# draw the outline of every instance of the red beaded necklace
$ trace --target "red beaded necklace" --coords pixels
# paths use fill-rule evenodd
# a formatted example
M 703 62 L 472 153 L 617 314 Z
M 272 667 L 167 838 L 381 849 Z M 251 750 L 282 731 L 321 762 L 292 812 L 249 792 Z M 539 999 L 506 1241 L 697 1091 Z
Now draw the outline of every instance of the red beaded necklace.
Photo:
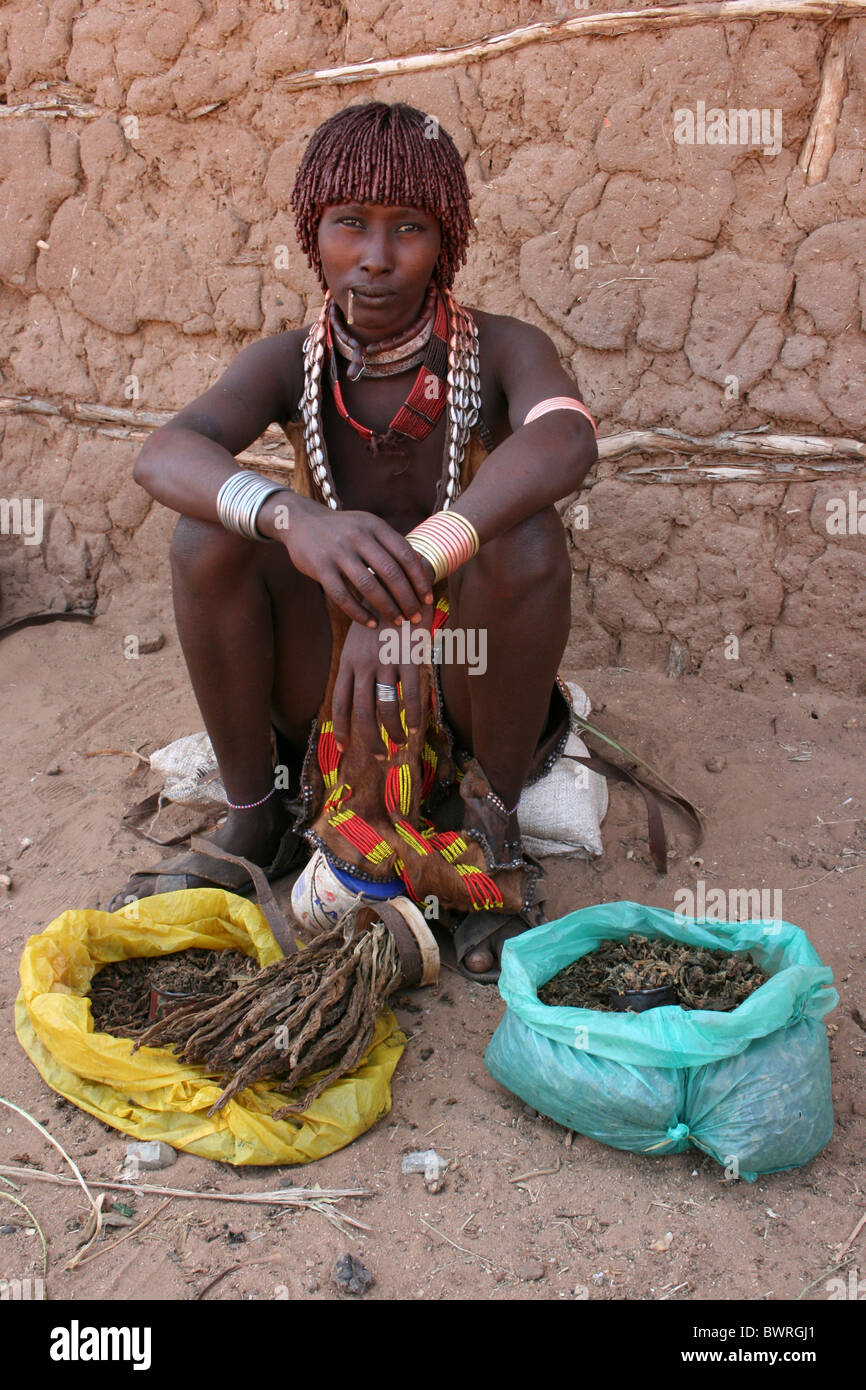
M 431 432 L 441 416 L 447 402 L 448 334 L 447 308 L 435 285 L 431 285 L 419 320 L 402 334 L 365 347 L 356 343 L 340 324 L 341 335 L 354 351 L 348 374 L 351 379 L 357 379 L 363 370 L 364 356 L 374 359 L 377 352 L 388 353 L 408 343 L 419 334 L 424 319 L 428 316 L 431 297 L 435 300 L 432 329 L 423 360 L 410 390 L 384 433 L 373 431 L 353 418 L 346 408 L 339 379 L 332 318 L 335 308 L 333 303 L 325 325 L 325 344 L 328 357 L 329 378 L 336 407 L 341 417 L 364 438 L 372 452 L 393 446 L 398 435 L 405 435 L 417 441 L 425 439 Z M 360 369 L 353 374 L 356 359 L 355 348 Z

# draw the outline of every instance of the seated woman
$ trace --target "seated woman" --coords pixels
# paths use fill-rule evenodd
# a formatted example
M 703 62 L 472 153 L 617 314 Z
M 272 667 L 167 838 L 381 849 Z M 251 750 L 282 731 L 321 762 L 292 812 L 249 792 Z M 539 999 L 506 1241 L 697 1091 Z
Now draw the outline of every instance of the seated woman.
M 263 866 L 272 879 L 298 863 L 304 837 L 340 871 L 368 883 L 394 882 L 419 903 L 434 899 L 454 926 L 457 959 L 472 979 L 495 980 L 503 940 L 542 919 L 540 867 L 523 852 L 516 810 L 521 790 L 551 765 L 568 735 L 568 705 L 556 672 L 569 634 L 571 573 L 564 531 L 554 503 L 578 488 L 597 456 L 594 425 L 547 335 L 518 319 L 460 306 L 450 291 L 472 228 L 465 171 L 453 141 L 433 120 L 408 105 L 375 102 L 345 109 L 316 129 L 302 159 L 292 196 L 299 240 L 326 293 L 315 323 L 246 346 L 216 384 L 147 439 L 134 476 L 161 503 L 181 512 L 171 551 L 177 628 L 194 689 L 217 759 L 231 809 L 211 842 Z M 199 854 L 180 855 L 133 879 L 112 901 L 211 882 L 245 891 L 252 885 L 244 868 Z M 296 446 L 293 489 L 238 468 L 234 458 L 276 420 Z M 430 664 L 424 634 L 447 626 L 475 640 L 451 641 L 448 652 L 484 651 L 485 661 Z M 292 795 L 303 802 L 299 818 L 287 805 Z

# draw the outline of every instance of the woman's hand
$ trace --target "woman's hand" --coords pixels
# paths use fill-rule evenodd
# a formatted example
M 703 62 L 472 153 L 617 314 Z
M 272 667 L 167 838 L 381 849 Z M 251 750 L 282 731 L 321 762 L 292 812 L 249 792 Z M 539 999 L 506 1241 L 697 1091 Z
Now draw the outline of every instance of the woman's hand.
M 362 511 L 333 511 L 310 501 L 301 509 L 295 508 L 289 528 L 280 537 L 297 569 L 317 581 L 336 605 L 355 622 L 372 628 L 383 621 L 393 624 L 403 619 L 420 624 L 424 606 L 432 602 L 432 570 L 397 531 L 378 516 Z
M 394 742 L 401 744 L 407 740 L 400 716 L 401 703 L 397 695 L 397 682 L 402 684 L 402 703 L 405 710 L 407 730 L 412 733 L 420 727 L 422 719 L 420 692 L 421 662 L 390 660 L 395 653 L 409 656 L 409 635 L 432 630 L 433 603 L 421 607 L 422 623 L 410 629 L 382 622 L 372 630 L 355 622 L 350 629 L 344 644 L 332 699 L 332 713 L 335 739 L 341 751 L 348 745 L 350 732 L 377 758 L 384 759 L 388 756 L 379 729 L 380 721 Z M 377 684 L 394 691 L 394 698 L 389 701 L 376 693 Z M 417 653 L 420 642 L 416 639 L 411 642 Z

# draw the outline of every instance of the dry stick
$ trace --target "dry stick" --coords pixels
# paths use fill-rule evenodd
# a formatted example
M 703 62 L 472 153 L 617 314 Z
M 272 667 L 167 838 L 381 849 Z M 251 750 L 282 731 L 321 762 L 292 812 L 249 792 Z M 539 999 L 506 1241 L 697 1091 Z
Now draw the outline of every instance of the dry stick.
M 114 114 L 107 108 L 55 96 L 16 104 L 12 106 L 0 105 L 0 117 L 9 119 L 33 116 L 56 117 L 66 117 L 71 116 L 83 119 L 94 119 Z M 204 105 L 186 113 L 175 113 L 174 119 L 185 120 L 195 120 L 227 104 L 224 99 Z
M 864 1212 L 851 1234 L 845 1243 L 839 1247 L 836 1253 L 836 1259 L 840 1260 L 850 1247 L 866 1223 L 866 1210 Z
M 476 1259 L 491 1270 L 495 1270 L 500 1267 L 496 1265 L 485 1257 L 464 1247 L 460 1246 L 442 1231 L 429 1223 L 420 1217 L 421 1224 L 457 1250 L 470 1256 Z
M 0 1191 L 0 1200 L 4 1199 L 14 1203 L 27 1213 L 40 1237 L 42 1247 L 43 1267 L 43 1279 L 47 1277 L 48 1262 L 47 1243 L 42 1227 L 29 1206 L 19 1198 L 8 1192 Z
M 835 867 L 818 878 L 814 880 L 809 881 L 805 884 L 793 886 L 786 890 L 787 892 L 800 891 L 822 882 L 837 871 Z
M 712 437 L 696 437 L 672 428 L 660 427 L 656 429 L 628 431 L 598 439 L 599 460 L 618 459 L 632 453 L 649 452 L 662 452 L 711 455 L 718 454 L 767 459 L 786 457 L 813 459 L 858 459 L 866 462 L 866 443 L 850 438 L 741 431 L 724 431 Z
M 107 1246 L 94 1253 L 89 1255 L 77 1262 L 76 1269 L 94 1260 L 100 1258 L 135 1235 L 156 1218 L 166 1207 L 170 1205 L 173 1198 L 169 1198 L 164 1202 L 148 1216 L 125 1234 Z
M 122 756 L 136 759 L 140 762 L 150 765 L 150 760 L 146 757 L 136 751 L 111 748 L 104 748 L 83 752 L 81 756 L 89 758 L 97 756 Z
M 668 1292 L 664 1294 L 659 1301 L 665 1301 L 670 1298 L 677 1292 L 682 1289 L 688 1287 L 688 1281 L 684 1281 L 673 1288 Z
M 228 1202 L 244 1202 L 256 1205 L 275 1205 L 284 1209 L 311 1210 L 318 1212 L 345 1234 L 351 1236 L 342 1223 L 346 1223 L 358 1229 L 369 1232 L 372 1228 L 345 1213 L 329 1210 L 343 1197 L 371 1197 L 375 1194 L 370 1191 L 308 1188 L 304 1189 L 285 1189 L 274 1192 L 257 1194 L 228 1194 L 201 1192 L 190 1190 L 94 1181 L 92 1186 L 125 1193 L 134 1196 L 165 1195 Z M 64 1185 L 74 1185 L 74 1180 L 30 1169 L 9 1167 L 0 1171 L 14 1172 L 17 1176 Z M 76 1264 L 85 1262 L 76 1260 Z
M 229 1194 L 198 1192 L 190 1190 L 94 1181 L 92 1186 L 137 1196 L 164 1195 L 229 1202 L 244 1202 L 256 1205 L 275 1205 L 284 1209 L 311 1210 L 318 1212 L 345 1235 L 352 1237 L 344 1223 L 368 1233 L 372 1228 L 345 1213 L 330 1210 L 343 1197 L 373 1197 L 373 1192 L 357 1189 L 282 1189 L 275 1192 L 256 1194 Z M 7 1171 L 20 1177 L 63 1185 L 74 1185 L 74 1180 L 33 1169 L 0 1166 L 0 1175 Z M 66 1267 L 73 1268 L 85 1261 L 73 1256 L 75 1263 Z
M 785 890 L 787 892 L 798 891 L 815 885 L 835 873 L 846 873 L 856 871 L 865 867 L 864 863 L 849 867 L 845 867 L 838 865 L 817 879 L 810 881 L 805 884 L 795 886 Z
M 45 99 L 17 104 L 12 106 L 0 105 L 0 119 L 33 116 L 61 117 L 74 116 L 85 119 L 95 119 L 109 114 L 107 109 L 90 104 L 68 101 L 58 97 L 50 97 Z
M 60 419 L 77 426 L 86 427 L 112 438 L 142 441 L 155 429 L 171 421 L 176 411 L 142 411 L 99 403 L 91 404 L 70 400 L 58 404 L 50 400 L 29 396 L 0 396 L 0 414 L 30 414 Z M 246 450 L 236 455 L 236 462 L 262 469 L 269 469 L 288 478 L 293 472 L 293 458 L 281 458 Z M 283 432 L 275 427 L 268 427 L 260 437 L 265 449 L 286 448 L 291 456 L 291 448 Z M 103 428 L 107 422 L 124 428 Z
M 155 1195 L 240 1203 L 304 1207 L 320 1201 L 334 1202 L 345 1197 L 368 1198 L 375 1195 L 372 1191 L 361 1189 L 290 1188 L 258 1193 L 232 1194 L 172 1188 L 148 1184 L 133 1184 L 91 1180 L 90 1185 L 95 1188 L 123 1192 L 137 1196 Z M 0 1164 L 0 1174 L 62 1185 L 75 1185 L 75 1180 L 64 1176 L 46 1173 L 39 1169 Z
M 761 460 L 772 464 L 793 458 L 844 466 L 848 459 L 866 461 L 866 443 L 845 437 L 728 431 L 709 437 L 696 437 L 672 428 L 660 427 L 656 429 L 626 431 L 599 438 L 599 461 L 618 460 L 634 453 L 735 456 Z M 66 401 L 59 405 L 39 397 L 0 397 L 0 414 L 25 413 L 58 417 L 76 425 L 94 428 L 98 422 L 115 421 L 136 427 L 136 437 L 146 438 L 148 433 L 173 418 L 173 412 L 137 411 L 113 406 Z M 238 462 L 249 462 L 288 474 L 294 469 L 290 460 L 245 452 L 236 456 Z M 276 446 L 291 448 L 281 431 L 270 426 L 260 438 Z M 725 468 L 695 465 L 696 473 L 702 470 L 723 476 Z M 742 467 L 729 469 L 731 477 L 740 477 L 744 471 Z M 624 476 L 638 476 L 644 470 L 634 469 Z M 572 499 L 566 498 L 559 504 L 562 508 Z
M 866 14 L 866 0 L 760 0 L 718 0 L 714 3 L 687 3 L 679 5 L 647 7 L 639 10 L 603 12 L 557 21 L 538 22 L 486 37 L 473 43 L 390 59 L 349 64 L 297 73 L 280 80 L 276 85 L 279 91 L 296 91 L 323 83 L 343 84 L 399 75 L 479 61 L 541 41 L 555 41 L 584 36 L 615 36 L 636 31 L 680 27 L 715 21 L 728 22 L 782 17 L 828 19 Z
M 838 1270 L 849 1266 L 852 1258 L 849 1256 L 844 1259 L 828 1267 L 824 1270 L 800 1292 L 795 1301 L 801 1301 L 805 1296 L 809 1292 L 819 1284 L 821 1280 L 827 1278 Z
M 0 414 L 32 414 L 57 417 L 76 423 L 100 423 L 108 421 L 140 427 L 159 427 L 173 418 L 173 412 L 136 410 L 126 407 L 118 407 L 100 403 L 94 404 L 72 400 L 65 400 L 59 405 L 53 401 L 28 395 L 24 396 L 0 396 Z
M 561 1167 L 561 1161 L 557 1159 L 556 1167 L 545 1169 L 533 1170 L 508 1180 L 513 1184 L 519 1183 L 529 1179 L 541 1176 L 555 1174 L 559 1172 Z
M 207 1292 L 229 1274 L 235 1271 L 265 1264 L 278 1262 L 282 1259 L 282 1255 L 276 1254 L 269 1257 L 264 1257 L 249 1261 L 237 1263 L 224 1269 L 207 1284 L 193 1296 L 193 1301 L 201 1300 Z
M 677 28 L 712 22 L 753 21 L 786 17 L 819 20 L 862 16 L 866 11 L 866 0 L 716 0 L 712 3 L 687 3 L 669 6 L 652 6 L 637 10 L 616 10 L 556 21 L 541 21 L 485 37 L 473 43 L 390 59 L 366 61 L 291 74 L 277 83 L 277 90 L 294 91 L 325 83 L 341 85 L 480 61 L 542 41 L 560 41 L 575 37 L 612 37 L 660 28 Z M 0 117 L 11 118 L 33 115 L 95 117 L 115 114 L 108 108 L 75 101 L 71 97 L 50 96 L 37 101 L 0 107 Z M 173 119 L 194 120 L 228 103 L 221 101 L 203 105 L 188 113 L 176 113 Z
M 172 420 L 177 412 L 170 410 L 145 410 L 111 405 L 104 403 L 91 403 L 68 399 L 60 403 L 44 398 L 28 395 L 24 396 L 0 396 L 0 414 L 32 414 L 53 417 L 60 417 L 72 423 L 83 424 L 111 423 L 125 425 L 142 430 L 158 428 Z M 287 445 L 286 435 L 277 426 L 269 426 L 260 437 L 275 444 Z
M 847 89 L 846 54 L 847 23 L 842 23 L 833 28 L 824 58 L 820 92 L 810 127 L 798 161 L 799 168 L 805 173 L 807 185 L 813 185 L 825 180 L 835 148 L 838 121 Z
M 60 1153 L 64 1157 L 76 1176 L 77 1181 L 83 1189 L 90 1205 L 92 1211 L 97 1211 L 98 1207 L 80 1171 L 72 1158 L 53 1136 L 36 1120 L 29 1113 L 7 1099 L 0 1097 L 0 1103 L 6 1106 L 31 1123 Z M 63 1179 L 58 1177 L 55 1181 L 68 1183 L 72 1183 L 73 1179 Z M 14 1176 L 13 1169 L 8 1169 L 10 1176 Z
M 329 1206 L 315 1202 L 309 1203 L 309 1209 L 317 1211 L 321 1214 L 342 1233 L 352 1238 L 351 1232 L 346 1230 L 344 1223 L 366 1232 L 370 1232 L 374 1229 L 366 1224 L 359 1221 L 345 1213 L 331 1210 Z
M 70 1258 L 63 1267 L 64 1272 L 74 1270 L 78 1265 L 86 1253 L 97 1240 L 103 1228 L 103 1220 L 102 1215 L 106 1198 L 105 1193 L 100 1193 L 96 1200 L 96 1204 L 92 1213 L 86 1224 L 79 1249 Z

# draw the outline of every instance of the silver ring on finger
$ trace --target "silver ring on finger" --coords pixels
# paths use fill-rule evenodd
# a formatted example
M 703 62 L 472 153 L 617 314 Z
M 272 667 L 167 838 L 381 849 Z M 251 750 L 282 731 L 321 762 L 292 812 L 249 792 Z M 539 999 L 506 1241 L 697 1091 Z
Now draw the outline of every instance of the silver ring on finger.
M 376 700 L 380 704 L 398 703 L 398 692 L 396 686 L 381 683 L 377 682 L 375 686 Z

